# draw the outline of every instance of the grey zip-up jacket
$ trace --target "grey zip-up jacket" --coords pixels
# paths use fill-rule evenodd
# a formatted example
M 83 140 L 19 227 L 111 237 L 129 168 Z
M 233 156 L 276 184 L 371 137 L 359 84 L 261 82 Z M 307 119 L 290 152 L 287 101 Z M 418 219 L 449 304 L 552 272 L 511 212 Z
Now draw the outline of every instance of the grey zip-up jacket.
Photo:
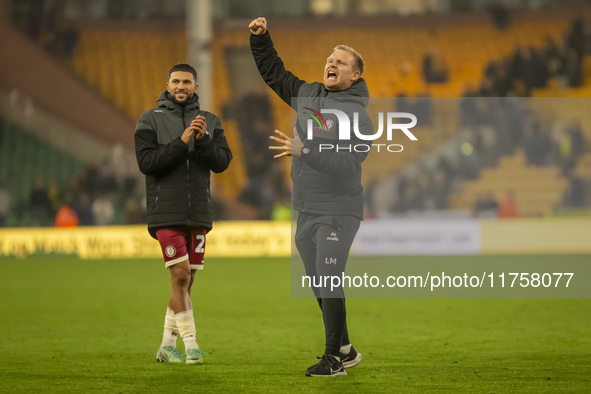
M 295 210 L 318 215 L 345 215 L 363 219 L 363 188 L 361 184 L 361 165 L 369 152 L 354 149 L 355 145 L 364 142 L 353 136 L 350 140 L 338 141 L 338 120 L 334 115 L 324 114 L 324 118 L 328 127 L 313 125 L 313 139 L 308 139 L 307 133 L 308 121 L 314 112 L 319 112 L 323 109 L 337 109 L 347 114 L 352 123 L 357 113 L 358 128 L 362 134 L 373 134 L 373 124 L 365 109 L 369 102 L 369 94 L 366 82 L 361 78 L 345 91 L 328 91 L 321 82 L 308 83 L 298 78 L 286 69 L 274 46 L 269 31 L 262 35 L 251 34 L 250 40 L 251 50 L 258 69 L 265 82 L 277 95 L 297 112 L 297 131 L 304 145 L 301 157 L 292 159 L 291 177 L 293 184 L 293 206 Z M 324 147 L 332 146 L 332 148 L 320 150 L 321 143 Z
M 227 169 L 232 158 L 232 154 L 226 140 L 220 119 L 216 115 L 199 109 L 198 95 L 195 95 L 190 103 L 181 107 L 172 101 L 168 92 L 164 90 L 157 100 L 157 108 L 149 110 L 142 114 L 138 120 L 135 132 L 135 144 L 136 156 L 140 171 L 146 176 L 147 210 L 148 229 L 152 237 L 156 238 L 155 234 L 157 229 L 179 225 L 204 228 L 209 231 L 212 227 L 212 213 L 210 193 L 210 171 L 218 173 Z M 192 139 L 188 146 L 180 138 L 193 119 L 199 115 L 205 116 L 207 124 L 206 135 L 200 140 Z

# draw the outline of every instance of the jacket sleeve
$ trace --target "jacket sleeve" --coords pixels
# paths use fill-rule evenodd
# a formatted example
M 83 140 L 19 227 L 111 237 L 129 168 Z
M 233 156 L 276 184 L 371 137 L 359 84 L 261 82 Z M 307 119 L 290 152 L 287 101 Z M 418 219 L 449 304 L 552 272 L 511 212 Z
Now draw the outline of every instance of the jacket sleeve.
M 140 171 L 146 175 L 154 175 L 160 172 L 180 164 L 186 159 L 188 151 L 188 147 L 179 137 L 168 144 L 160 146 L 159 145 L 155 128 L 144 113 L 138 121 L 134 137 L 135 141 L 135 145 L 136 157 Z
M 257 67 L 266 84 L 285 102 L 292 107 L 291 98 L 297 96 L 299 89 L 305 82 L 286 70 L 283 62 L 275 49 L 269 31 L 262 35 L 257 35 L 251 34 L 250 39 L 251 50 Z
M 206 135 L 199 140 L 195 140 L 196 160 L 205 164 L 209 169 L 215 173 L 220 173 L 227 169 L 233 157 L 225 136 L 220 120 L 216 116 L 216 122 L 214 130 L 211 136 Z

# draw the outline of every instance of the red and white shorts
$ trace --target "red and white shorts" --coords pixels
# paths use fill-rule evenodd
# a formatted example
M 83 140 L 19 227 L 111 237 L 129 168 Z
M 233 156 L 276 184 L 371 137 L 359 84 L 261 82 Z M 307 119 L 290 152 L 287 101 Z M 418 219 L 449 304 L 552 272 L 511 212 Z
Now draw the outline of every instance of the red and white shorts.
M 168 268 L 180 262 L 188 259 L 192 270 L 203 269 L 206 235 L 206 230 L 202 228 L 195 228 L 184 226 L 176 226 L 157 230 L 156 235 L 161 247 L 165 263 L 165 267 Z

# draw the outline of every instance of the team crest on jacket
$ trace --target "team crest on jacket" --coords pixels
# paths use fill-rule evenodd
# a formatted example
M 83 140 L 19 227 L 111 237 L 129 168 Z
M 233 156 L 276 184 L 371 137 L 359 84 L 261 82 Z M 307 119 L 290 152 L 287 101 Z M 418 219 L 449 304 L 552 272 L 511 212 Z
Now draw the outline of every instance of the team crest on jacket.
M 332 129 L 334 125 L 334 121 L 331 119 L 327 119 L 326 122 L 327 131 L 333 130 Z
M 174 246 L 170 245 L 166 247 L 165 252 L 165 253 L 167 257 L 174 257 L 176 254 L 176 249 Z

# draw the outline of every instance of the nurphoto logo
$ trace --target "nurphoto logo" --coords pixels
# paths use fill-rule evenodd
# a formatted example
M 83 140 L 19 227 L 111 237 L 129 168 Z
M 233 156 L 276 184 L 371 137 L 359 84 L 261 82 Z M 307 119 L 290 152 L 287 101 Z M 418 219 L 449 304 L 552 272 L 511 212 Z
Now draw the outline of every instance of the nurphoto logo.
M 359 129 L 359 117 L 358 112 L 353 112 L 353 132 L 356 138 L 363 141 L 374 141 L 381 137 L 385 128 L 387 140 L 392 141 L 394 130 L 401 130 L 411 141 L 418 141 L 417 137 L 409 130 L 417 125 L 417 119 L 415 115 L 411 113 L 401 112 L 388 112 L 385 116 L 383 112 L 378 113 L 378 130 L 373 134 L 362 134 Z M 338 141 L 347 141 L 351 140 L 351 121 L 349 117 L 345 112 L 335 109 L 321 109 L 319 112 L 307 107 L 304 108 L 313 112 L 305 112 L 312 117 L 307 121 L 307 139 L 313 140 L 314 120 L 318 126 L 316 128 L 327 132 L 334 127 L 332 120 L 326 120 L 321 114 L 332 114 L 336 116 L 338 123 Z M 385 147 L 388 152 L 394 153 L 403 151 L 403 146 L 399 144 L 358 144 L 346 146 L 341 146 L 323 143 L 319 145 L 319 151 L 336 149 L 338 151 L 368 152 L 372 147 L 376 147 L 379 153 L 381 147 Z M 395 119 L 407 119 L 411 121 L 407 123 L 395 123 Z M 386 117 L 386 127 L 384 127 L 384 117 Z

